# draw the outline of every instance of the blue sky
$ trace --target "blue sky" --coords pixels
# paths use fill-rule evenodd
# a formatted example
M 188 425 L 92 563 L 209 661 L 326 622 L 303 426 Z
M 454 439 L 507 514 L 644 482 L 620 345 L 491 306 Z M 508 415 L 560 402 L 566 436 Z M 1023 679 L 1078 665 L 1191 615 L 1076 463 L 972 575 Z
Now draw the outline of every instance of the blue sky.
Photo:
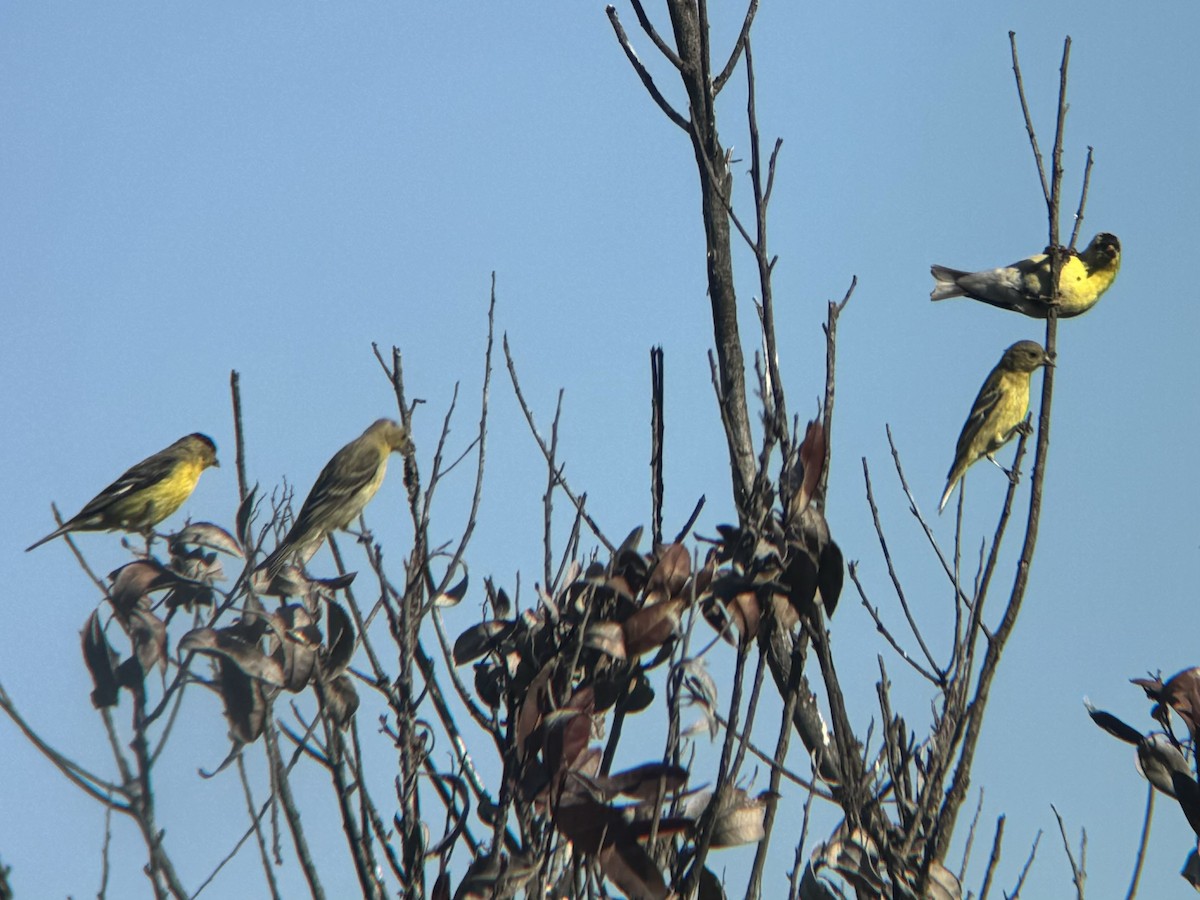
M 668 532 L 704 493 L 701 534 L 729 518 L 728 473 L 704 355 L 711 343 L 694 164 L 686 138 L 653 107 L 619 50 L 600 4 L 21 4 L 0 6 L 0 273 L 4 315 L 0 415 L 5 428 L 0 563 L 10 585 L 0 645 L 0 680 L 41 730 L 70 753 L 101 768 L 106 757 L 77 636 L 98 596 L 60 541 L 26 556 L 21 549 L 51 528 L 50 501 L 71 513 L 128 465 L 195 429 L 214 436 L 222 455 L 180 515 L 231 523 L 237 507 L 228 372 L 241 372 L 251 478 L 271 488 L 287 477 L 305 490 L 330 454 L 395 405 L 369 345 L 402 348 L 410 395 L 425 399 L 415 431 L 425 470 L 456 381 L 465 393 L 452 438 L 462 447 L 474 428 L 490 275 L 497 272 L 498 328 L 508 333 L 527 394 L 547 428 L 559 388 L 566 391 L 561 443 L 567 476 L 614 539 L 648 518 L 648 347 L 666 347 Z M 1046 218 L 1013 87 L 1006 32 L 1016 30 L 1034 117 L 1048 153 L 1063 36 L 1073 36 L 1066 188 L 1075 197 L 1088 144 L 1097 155 L 1082 240 L 1103 229 L 1121 237 L 1122 275 L 1096 310 L 1061 326 L 1052 449 L 1041 537 L 1028 599 L 997 684 L 973 786 L 986 788 L 983 822 L 1009 815 L 1000 883 L 1010 889 L 1035 833 L 1045 832 L 1026 895 L 1063 896 L 1070 884 L 1050 805 L 1087 832 L 1091 896 L 1115 896 L 1128 882 L 1145 796 L 1129 751 L 1090 725 L 1082 696 L 1147 727 L 1146 704 L 1127 678 L 1196 664 L 1193 569 L 1200 553 L 1195 469 L 1200 312 L 1190 268 L 1197 241 L 1196 7 L 1178 2 L 1133 16 L 1119 3 L 802 5 L 766 2 L 754 30 L 761 133 L 784 138 L 771 220 L 782 365 L 793 409 L 805 413 L 822 393 L 824 308 L 858 275 L 859 287 L 842 320 L 829 523 L 877 602 L 898 619 L 864 499 L 860 459 L 866 457 L 910 597 L 933 635 L 946 627 L 949 600 L 892 474 L 883 426 L 890 422 L 924 512 L 933 513 L 962 421 L 981 380 L 1010 342 L 1043 336 L 1039 323 L 966 301 L 929 304 L 929 263 L 979 269 L 1013 261 L 1045 246 Z M 97 890 L 104 816 L 0 722 L 0 754 L 10 769 L 0 795 L 0 848 L 19 896 L 79 896 Z M 541 466 L 501 370 L 494 385 L 488 480 L 471 571 L 529 591 L 540 570 Z M 224 720 L 209 697 L 184 705 L 192 726 L 164 762 L 173 776 L 159 793 L 167 839 L 192 886 L 224 852 L 225 810 L 241 808 L 235 779 L 199 780 L 225 754 Z M 831 626 L 860 732 L 871 722 L 880 638 L 848 594 Z M 1160 801 L 1142 894 L 1159 898 L 1190 895 L 1177 873 L 1193 837 L 1177 808 Z M 370 509 L 369 523 L 397 562 L 407 548 L 403 485 L 393 476 Z M 968 474 L 967 547 L 988 535 L 1004 477 L 986 465 Z M 117 822 L 112 896 L 144 896 L 140 840 Z M 723 94 L 721 138 L 746 160 L 741 78 Z M 448 540 L 461 525 L 469 486 L 463 477 L 442 494 L 434 529 Z M 891 658 L 888 667 L 910 721 L 922 721 L 929 693 Z M 80 543 L 101 575 L 125 561 L 117 536 L 85 535 Z M 228 896 L 256 865 L 247 851 L 213 889 Z M 681 94 L 644 40 L 638 47 L 676 104 Z M 741 15 L 716 23 L 715 47 L 728 47 Z M 353 890 L 353 872 L 329 865 L 329 887 Z M 738 281 L 746 304 L 756 289 L 745 253 Z M 718 858 L 735 885 L 743 863 L 730 851 Z M 311 813 L 340 842 L 330 809 Z M 474 596 L 455 614 L 463 627 L 477 609 Z M 776 876 L 791 858 L 779 843 Z M 949 514 L 935 528 L 949 542 Z

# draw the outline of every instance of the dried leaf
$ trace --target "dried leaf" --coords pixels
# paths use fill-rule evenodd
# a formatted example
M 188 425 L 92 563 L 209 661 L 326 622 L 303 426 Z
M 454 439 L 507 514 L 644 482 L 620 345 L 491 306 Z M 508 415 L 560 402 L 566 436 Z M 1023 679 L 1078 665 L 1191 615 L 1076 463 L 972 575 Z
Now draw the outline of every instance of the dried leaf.
M 469 579 L 465 574 L 462 579 L 455 585 L 435 597 L 433 602 L 435 606 L 442 607 L 452 607 L 458 605 L 464 597 L 467 591 Z
M 633 529 L 622 542 L 614 554 L 614 559 L 619 560 L 624 556 L 630 554 L 639 555 L 637 549 L 643 534 L 643 527 L 639 525 Z
M 146 559 L 127 564 L 108 574 L 112 585 L 108 592 L 109 600 L 119 615 L 128 615 L 135 607 L 150 608 L 149 594 L 172 586 L 179 581 L 178 577 L 164 566 L 156 561 Z
M 647 587 L 647 593 L 655 597 L 656 602 L 681 595 L 691 573 L 691 559 L 687 549 L 682 543 L 673 543 L 662 550 L 650 575 Z
M 256 501 L 258 489 L 257 482 L 247 493 L 246 497 L 240 502 L 236 515 L 236 529 L 242 547 L 249 547 L 252 543 L 252 537 L 249 531 L 249 525 Z
M 1200 851 L 1193 849 L 1188 855 L 1187 859 L 1181 873 L 1181 877 L 1191 885 L 1195 889 L 1200 893 Z
M 268 654 L 278 662 L 283 674 L 283 687 L 294 693 L 301 691 L 310 683 L 316 674 L 318 665 L 318 653 L 322 637 L 304 605 L 292 604 L 282 607 L 268 619 L 272 627 L 268 644 Z
M 325 703 L 325 709 L 338 727 L 344 729 L 348 726 L 359 705 L 360 700 L 353 682 L 348 675 L 342 674 L 334 678 L 324 685 Z
M 585 646 L 603 653 L 618 660 L 623 660 L 627 657 L 623 627 L 620 623 L 612 621 L 602 621 L 589 624 L 585 634 L 584 641 Z
M 725 900 L 726 896 L 723 886 L 718 878 L 706 865 L 700 872 L 697 895 L 697 900 Z
M 220 689 L 226 717 L 230 727 L 231 734 L 235 740 L 247 744 L 254 742 L 263 730 L 267 713 L 266 690 L 262 681 L 248 676 L 241 667 L 228 658 L 218 657 Z
M 1200 667 L 1193 667 L 1180 672 L 1168 680 L 1162 689 L 1160 699 L 1174 710 L 1186 724 L 1193 739 L 1196 739 L 1200 730 Z
M 456 665 L 461 665 L 479 658 L 500 648 L 515 630 L 515 622 L 509 620 L 485 621 L 472 626 L 461 633 L 454 643 L 453 656 Z
M 788 505 L 788 520 L 794 522 L 808 507 L 814 494 L 823 469 L 826 446 L 824 429 L 820 422 L 813 420 L 808 423 L 805 436 L 799 450 L 799 463 L 801 470 L 801 482 Z
M 648 853 L 633 839 L 619 839 L 608 843 L 596 857 L 606 878 L 629 897 L 645 898 L 649 900 L 659 900 L 669 895 L 661 873 Z
M 506 673 L 503 667 L 491 662 L 480 662 L 475 665 L 474 669 L 475 673 L 474 682 L 477 695 L 489 708 L 498 709 L 503 697 L 504 682 L 506 678 Z
M 241 545 L 235 537 L 222 527 L 208 522 L 190 524 L 169 539 L 173 550 L 175 545 L 187 545 L 206 548 L 239 558 L 244 558 L 244 552 Z
M 355 644 L 355 629 L 350 617 L 343 606 L 335 602 L 329 602 L 326 607 L 328 639 L 325 669 L 327 677 L 339 674 L 347 667 L 353 655 Z
M 721 636 L 728 643 L 736 647 L 739 640 L 752 641 L 756 638 L 761 624 L 762 611 L 757 592 L 746 580 L 738 576 L 729 576 L 714 583 L 707 602 L 702 607 L 702 612 L 706 620 Z
M 249 677 L 273 686 L 281 687 L 286 683 L 281 663 L 255 646 L 230 633 L 228 628 L 219 630 L 202 628 L 191 631 L 181 639 L 178 646 L 181 652 L 193 651 L 220 657 L 230 662 Z
M 844 582 L 844 558 L 836 542 L 830 540 L 821 552 L 818 575 L 818 593 L 827 617 L 832 617 L 837 605 Z
M 98 611 L 93 611 L 85 623 L 81 636 L 82 650 L 85 662 L 93 680 L 94 689 L 91 693 L 91 699 L 94 707 L 98 709 L 117 705 L 119 689 L 116 668 L 118 656 L 109 644 L 100 622 Z
M 625 712 L 629 714 L 640 712 L 649 707 L 654 700 L 655 692 L 648 677 L 639 668 L 635 673 L 628 686 L 623 705 Z
M 148 610 L 135 608 L 122 624 L 131 642 L 135 658 L 143 675 L 156 666 L 165 672 L 167 661 L 167 628 L 164 622 Z
M 683 599 L 676 599 L 640 609 L 626 619 L 622 625 L 624 650 L 628 657 L 635 659 L 645 653 L 661 647 L 678 634 L 680 629 Z
M 687 770 L 681 767 L 656 762 L 644 764 L 607 777 L 593 778 L 593 784 L 609 798 L 621 794 L 642 800 L 651 801 L 656 799 L 661 786 L 668 795 L 680 790 L 685 786 L 688 776 Z

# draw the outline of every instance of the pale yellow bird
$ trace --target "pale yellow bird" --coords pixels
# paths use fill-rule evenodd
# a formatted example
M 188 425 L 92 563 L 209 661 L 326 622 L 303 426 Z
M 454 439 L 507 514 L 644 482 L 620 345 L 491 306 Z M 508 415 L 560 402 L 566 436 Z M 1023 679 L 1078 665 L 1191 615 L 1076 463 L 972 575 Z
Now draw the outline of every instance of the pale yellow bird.
M 1007 349 L 980 389 L 958 439 L 954 461 L 949 471 L 946 486 L 939 505 L 939 513 L 945 508 L 955 486 L 973 463 L 985 457 L 998 466 L 993 454 L 1012 438 L 1028 412 L 1031 374 L 1043 365 L 1052 365 L 1041 344 L 1026 340 L 1015 343 Z
M 412 446 L 407 430 L 397 422 L 384 418 L 376 421 L 360 436 L 340 449 L 322 470 L 304 502 L 291 528 L 278 546 L 259 567 L 273 577 L 294 555 L 307 559 L 331 532 L 348 528 L 379 489 L 385 477 L 389 457 L 392 452 L 408 452 Z

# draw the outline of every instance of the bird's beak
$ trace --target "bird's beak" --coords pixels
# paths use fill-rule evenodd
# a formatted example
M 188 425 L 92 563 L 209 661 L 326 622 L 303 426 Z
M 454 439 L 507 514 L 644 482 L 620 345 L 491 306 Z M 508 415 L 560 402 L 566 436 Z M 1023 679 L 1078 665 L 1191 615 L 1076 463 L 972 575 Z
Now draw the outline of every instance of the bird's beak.
M 1046 356 L 1043 364 L 1047 367 L 1055 367 L 1056 364 L 1053 358 L 1049 356 Z

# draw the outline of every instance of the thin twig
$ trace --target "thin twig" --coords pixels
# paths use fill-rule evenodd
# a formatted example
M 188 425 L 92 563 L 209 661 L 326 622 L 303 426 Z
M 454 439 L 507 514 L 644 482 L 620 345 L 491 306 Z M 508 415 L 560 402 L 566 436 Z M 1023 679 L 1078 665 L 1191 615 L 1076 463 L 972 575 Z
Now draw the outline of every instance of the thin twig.
M 525 399 L 516 373 L 515 364 L 505 335 L 503 339 L 503 345 L 507 366 L 517 399 L 532 433 L 548 464 L 552 463 L 553 457 L 549 448 L 537 429 L 531 409 Z M 594 535 L 605 547 L 609 553 L 615 553 L 617 548 L 609 541 L 589 514 L 585 511 L 582 500 L 577 497 L 559 471 L 556 482 L 583 517 Z
M 1146 809 L 1133 873 L 1128 891 L 1126 895 L 1126 900 L 1133 900 L 1136 896 L 1141 874 L 1146 856 L 1154 806 L 1155 794 L 1154 785 L 1147 783 L 1147 798 Z
M 985 872 L 984 879 L 981 886 L 979 900 L 987 900 L 996 869 L 999 862 L 1006 818 L 1001 814 L 998 818 L 989 860 Z
M 668 119 L 684 131 L 688 130 L 688 120 L 675 110 L 661 93 L 650 74 L 635 52 L 613 6 L 609 4 L 606 8 L 606 13 L 622 48 L 646 90 Z
M 1072 880 L 1075 887 L 1077 900 L 1084 900 L 1084 887 L 1086 879 L 1086 850 L 1087 838 L 1086 829 L 1081 830 L 1080 857 L 1077 861 L 1072 851 L 1069 839 L 1066 833 L 1065 824 L 1061 815 L 1052 803 L 1051 808 L 1056 818 L 1060 831 L 1064 848 L 1072 873 Z

